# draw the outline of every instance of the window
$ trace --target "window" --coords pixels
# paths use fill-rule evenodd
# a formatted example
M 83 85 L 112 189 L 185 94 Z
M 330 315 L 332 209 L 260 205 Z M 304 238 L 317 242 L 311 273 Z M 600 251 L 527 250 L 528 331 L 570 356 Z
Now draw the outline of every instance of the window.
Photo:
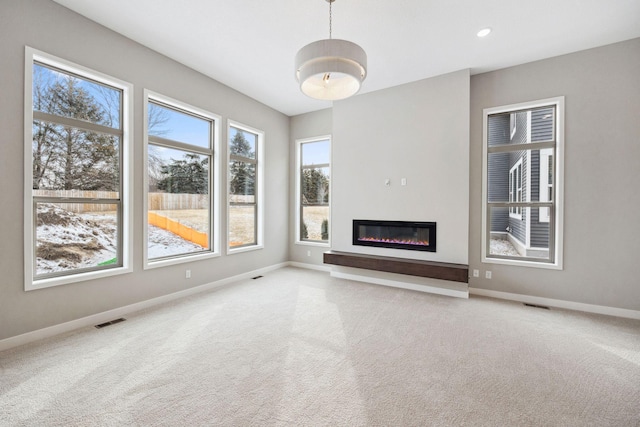
M 549 149 L 540 150 L 540 202 L 553 201 L 553 150 Z M 540 221 L 545 222 L 549 222 L 549 208 L 541 208 Z
M 564 144 L 564 97 L 559 97 L 542 101 L 485 109 L 484 116 L 482 261 L 487 262 L 562 269 L 562 243 L 563 191 L 562 180 Z
M 195 258 L 209 257 L 217 254 L 217 192 L 213 190 L 217 181 L 214 177 L 217 170 L 215 159 L 218 117 L 200 109 L 145 90 L 146 106 L 146 172 L 146 267 L 153 267 L 189 261 Z
M 510 190 L 509 195 L 509 202 L 517 203 L 522 202 L 522 158 L 520 158 L 517 163 L 517 164 L 512 167 L 509 173 L 509 186 Z M 522 208 L 518 206 L 514 206 L 512 205 L 509 209 L 510 216 L 515 218 L 522 219 Z
M 297 204 L 298 208 L 297 217 L 297 242 L 313 243 L 325 245 L 329 243 L 330 233 L 329 221 L 330 217 L 330 137 L 324 137 L 297 141 Z
M 26 56 L 25 118 L 25 289 L 30 290 L 132 271 L 129 227 L 131 222 L 130 175 L 128 166 L 130 157 L 129 128 L 131 108 L 130 101 L 131 86 L 127 83 L 27 47 Z
M 238 123 L 230 122 L 228 133 L 229 137 L 228 206 L 228 247 L 230 253 L 253 249 L 262 248 L 262 206 L 263 202 L 262 197 L 263 190 L 262 163 L 264 133 Z

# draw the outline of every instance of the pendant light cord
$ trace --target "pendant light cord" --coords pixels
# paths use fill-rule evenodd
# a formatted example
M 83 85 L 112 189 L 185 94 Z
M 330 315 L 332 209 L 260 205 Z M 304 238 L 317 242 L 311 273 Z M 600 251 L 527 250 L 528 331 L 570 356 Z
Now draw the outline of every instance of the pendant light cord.
M 334 0 L 328 0 L 329 4 L 329 24 L 330 22 L 329 31 L 329 39 L 332 39 L 332 4 Z

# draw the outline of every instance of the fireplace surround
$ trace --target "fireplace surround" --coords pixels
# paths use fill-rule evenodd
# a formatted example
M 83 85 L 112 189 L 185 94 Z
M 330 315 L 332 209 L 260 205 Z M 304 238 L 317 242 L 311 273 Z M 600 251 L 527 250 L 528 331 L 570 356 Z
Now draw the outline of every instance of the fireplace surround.
M 376 220 L 353 220 L 353 245 L 412 250 L 436 252 L 436 222 L 429 222 L 394 221 Z

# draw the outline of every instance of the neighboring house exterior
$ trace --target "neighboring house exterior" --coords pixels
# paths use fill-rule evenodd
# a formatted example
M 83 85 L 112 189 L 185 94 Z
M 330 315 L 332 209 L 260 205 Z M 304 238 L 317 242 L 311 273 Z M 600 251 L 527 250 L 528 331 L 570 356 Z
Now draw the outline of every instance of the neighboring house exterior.
M 516 202 L 551 201 L 553 194 L 553 148 L 537 150 L 526 150 L 491 154 L 489 161 L 489 202 Z M 508 239 L 521 256 L 532 257 L 547 257 L 549 249 L 549 227 L 550 221 L 549 208 L 530 208 L 512 207 L 496 210 L 491 217 L 491 238 Z M 488 146 L 548 141 L 553 140 L 553 106 L 494 116 L 489 121 Z

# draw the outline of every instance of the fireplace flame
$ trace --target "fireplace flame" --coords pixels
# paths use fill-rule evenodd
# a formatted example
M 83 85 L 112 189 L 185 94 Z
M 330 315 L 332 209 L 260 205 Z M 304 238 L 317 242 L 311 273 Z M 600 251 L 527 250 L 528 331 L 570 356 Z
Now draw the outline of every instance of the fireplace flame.
M 363 241 L 381 243 L 402 244 L 406 245 L 429 246 L 429 240 L 414 240 L 392 239 L 386 239 L 370 237 L 360 237 L 356 240 Z

